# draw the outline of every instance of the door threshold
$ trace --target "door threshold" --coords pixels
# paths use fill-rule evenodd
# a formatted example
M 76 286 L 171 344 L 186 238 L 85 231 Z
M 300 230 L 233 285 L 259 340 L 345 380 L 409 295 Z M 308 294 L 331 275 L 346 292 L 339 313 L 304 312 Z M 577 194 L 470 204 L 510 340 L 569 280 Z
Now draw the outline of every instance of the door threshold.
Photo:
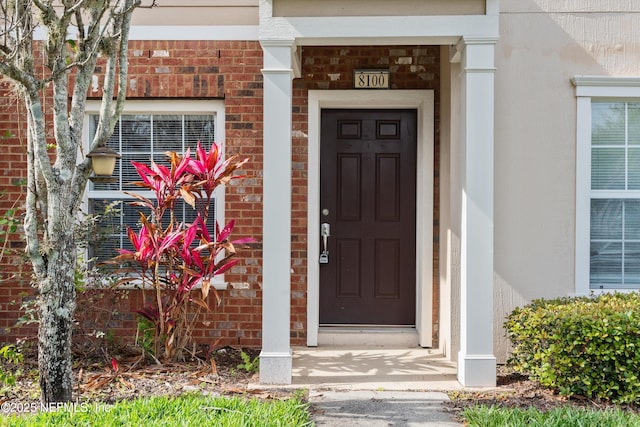
M 419 342 L 418 334 L 415 327 L 405 326 L 365 325 L 321 325 L 318 331 L 318 346 L 353 347 L 358 346 L 408 348 L 419 347 Z

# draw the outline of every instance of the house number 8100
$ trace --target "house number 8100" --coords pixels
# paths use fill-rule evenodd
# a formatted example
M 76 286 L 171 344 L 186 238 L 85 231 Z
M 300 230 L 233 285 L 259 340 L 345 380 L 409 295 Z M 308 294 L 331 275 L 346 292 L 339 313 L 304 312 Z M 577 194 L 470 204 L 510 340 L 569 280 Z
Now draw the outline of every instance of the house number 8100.
M 354 71 L 354 88 L 362 88 L 385 89 L 389 88 L 389 71 Z

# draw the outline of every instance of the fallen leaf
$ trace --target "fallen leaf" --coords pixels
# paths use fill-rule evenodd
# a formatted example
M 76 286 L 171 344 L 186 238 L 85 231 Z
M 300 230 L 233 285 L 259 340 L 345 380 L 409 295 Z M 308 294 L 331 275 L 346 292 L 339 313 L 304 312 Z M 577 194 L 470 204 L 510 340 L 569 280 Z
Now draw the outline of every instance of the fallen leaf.
M 212 358 L 210 359 L 211 363 L 211 372 L 212 374 L 217 376 L 218 372 L 217 367 L 217 365 L 214 358 Z
M 82 386 L 85 390 L 91 391 L 95 391 L 101 388 L 108 383 L 112 381 L 114 377 L 110 375 L 99 374 L 90 378 L 89 381 Z
M 118 377 L 118 381 L 123 385 L 128 388 L 132 390 L 135 389 L 135 386 L 131 383 L 127 381 L 123 378 L 122 377 Z

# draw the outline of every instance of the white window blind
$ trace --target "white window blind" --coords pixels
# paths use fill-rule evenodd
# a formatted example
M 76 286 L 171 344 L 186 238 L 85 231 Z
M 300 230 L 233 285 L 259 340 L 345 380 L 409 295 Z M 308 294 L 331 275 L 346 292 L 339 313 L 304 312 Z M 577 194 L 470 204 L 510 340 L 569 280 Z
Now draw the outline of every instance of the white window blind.
M 636 288 L 640 285 L 640 102 L 591 102 L 591 181 L 590 222 L 590 289 L 613 289 Z

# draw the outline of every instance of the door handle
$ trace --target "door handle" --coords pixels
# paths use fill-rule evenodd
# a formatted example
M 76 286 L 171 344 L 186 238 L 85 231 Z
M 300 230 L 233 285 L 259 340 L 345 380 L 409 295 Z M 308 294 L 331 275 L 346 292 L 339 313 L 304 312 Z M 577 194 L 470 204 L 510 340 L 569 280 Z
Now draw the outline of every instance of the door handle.
M 330 223 L 323 223 L 321 226 L 321 235 L 323 243 L 323 250 L 320 255 L 319 262 L 321 264 L 328 264 L 329 260 L 328 255 L 329 255 L 327 246 L 328 244 L 328 238 L 330 235 Z

